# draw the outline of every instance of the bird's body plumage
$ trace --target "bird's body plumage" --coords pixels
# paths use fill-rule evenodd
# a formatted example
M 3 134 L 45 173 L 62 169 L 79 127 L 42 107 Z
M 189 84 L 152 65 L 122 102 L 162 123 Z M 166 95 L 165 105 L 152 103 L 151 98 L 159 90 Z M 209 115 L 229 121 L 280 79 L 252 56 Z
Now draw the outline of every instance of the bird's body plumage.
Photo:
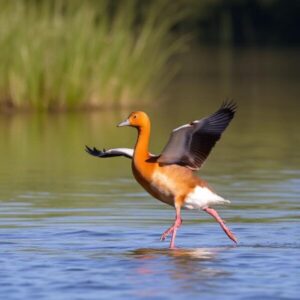
M 180 212 L 182 208 L 193 209 L 202 209 L 214 217 L 219 223 L 229 238 L 236 242 L 236 238 L 224 223 L 215 210 L 211 207 L 215 205 L 229 203 L 229 201 L 216 194 L 208 185 L 208 184 L 197 176 L 194 171 L 199 169 L 215 144 L 220 138 L 222 133 L 227 127 L 234 115 L 236 107 L 233 103 L 224 103 L 218 111 L 210 116 L 190 123 L 182 126 L 173 131 L 167 144 L 161 155 L 157 156 L 150 154 L 148 149 L 150 137 L 151 126 L 149 117 L 143 112 L 133 112 L 126 121 L 118 125 L 136 127 L 138 131 L 138 137 L 134 150 L 126 148 L 119 148 L 101 151 L 87 147 L 87 152 L 96 156 L 103 157 L 124 156 L 132 159 L 132 171 L 135 178 L 142 187 L 152 196 L 165 203 L 176 208 L 176 218 L 174 224 L 161 236 L 164 240 L 168 234 L 172 234 L 170 248 L 174 247 L 176 232 L 181 224 Z

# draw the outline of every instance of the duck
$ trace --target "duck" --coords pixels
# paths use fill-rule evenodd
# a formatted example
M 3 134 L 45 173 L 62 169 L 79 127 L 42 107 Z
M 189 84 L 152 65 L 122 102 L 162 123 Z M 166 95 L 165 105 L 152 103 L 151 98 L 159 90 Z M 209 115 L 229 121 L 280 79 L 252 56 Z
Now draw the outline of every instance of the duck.
M 220 139 L 223 132 L 227 128 L 234 116 L 237 109 L 236 103 L 232 101 L 224 101 L 216 112 L 206 117 L 188 123 L 176 128 L 172 131 L 167 143 L 160 155 L 155 155 L 149 152 L 149 146 L 151 127 L 150 117 L 144 111 L 135 111 L 130 114 L 127 119 L 116 126 L 121 127 L 129 126 L 137 129 L 137 140 L 133 149 L 127 148 L 115 148 L 99 150 L 95 147 L 86 146 L 86 152 L 93 156 L 101 158 L 109 158 L 122 156 L 131 159 L 132 173 L 137 182 L 153 197 L 175 208 L 175 218 L 174 222 L 161 236 L 162 241 L 171 235 L 169 248 L 174 249 L 176 234 L 182 223 L 181 213 L 182 209 L 197 210 L 204 211 L 214 218 L 223 230 L 230 240 L 237 244 L 238 241 L 236 237 L 226 224 L 214 207 L 218 205 L 228 204 L 230 201 L 220 196 L 210 187 L 208 183 L 199 177 L 196 172 L 201 168 L 215 145 Z

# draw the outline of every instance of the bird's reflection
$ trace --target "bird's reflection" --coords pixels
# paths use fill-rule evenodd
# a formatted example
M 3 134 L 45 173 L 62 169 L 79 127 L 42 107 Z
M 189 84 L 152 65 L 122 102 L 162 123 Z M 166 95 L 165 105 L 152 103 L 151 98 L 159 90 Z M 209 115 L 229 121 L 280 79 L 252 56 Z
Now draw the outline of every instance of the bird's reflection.
M 220 252 L 224 251 L 229 248 L 207 248 L 185 249 L 163 249 L 143 248 L 131 251 L 129 255 L 139 260 L 143 264 L 139 264 L 138 273 L 143 274 L 153 274 L 157 273 L 161 274 L 163 273 L 174 278 L 189 279 L 189 282 L 196 280 L 218 276 L 229 274 L 223 270 L 216 267 L 216 263 L 212 263 L 217 259 Z
M 216 256 L 217 250 L 217 249 L 202 248 L 190 249 L 182 249 L 178 248 L 176 249 L 165 249 L 145 248 L 141 248 L 132 251 L 131 254 L 137 258 L 144 259 L 149 259 L 161 256 L 166 256 L 188 261 L 192 259 L 201 260 L 212 260 Z
M 218 278 L 226 277 L 230 274 L 221 268 L 219 255 L 229 248 L 208 248 L 186 249 L 137 249 L 129 252 L 129 257 L 134 259 L 135 268 L 131 278 L 137 287 L 141 286 L 144 288 L 137 288 L 135 292 L 139 296 L 156 297 L 167 295 L 171 290 L 180 293 L 187 291 L 193 295 L 198 295 L 212 288 Z

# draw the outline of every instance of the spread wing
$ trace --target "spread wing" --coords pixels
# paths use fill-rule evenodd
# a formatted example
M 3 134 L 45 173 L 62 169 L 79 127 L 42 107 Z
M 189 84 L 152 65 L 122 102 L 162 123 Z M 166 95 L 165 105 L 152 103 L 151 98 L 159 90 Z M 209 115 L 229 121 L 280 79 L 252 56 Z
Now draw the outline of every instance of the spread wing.
M 184 166 L 194 170 L 198 170 L 206 159 L 214 146 L 221 136 L 223 132 L 227 127 L 234 116 L 237 106 L 234 102 L 224 102 L 220 108 L 216 112 L 209 116 L 174 129 L 165 148 L 158 159 L 159 164 L 176 164 Z
M 85 151 L 91 155 L 98 157 L 105 158 L 111 157 L 122 156 L 132 159 L 134 151 L 134 149 L 126 148 L 115 148 L 107 150 L 103 149 L 104 150 L 99 150 L 96 148 L 95 147 L 91 148 L 87 146 L 86 145 Z
M 94 156 L 102 158 L 107 158 L 112 157 L 123 156 L 131 159 L 133 158 L 134 150 L 135 149 L 125 148 L 114 148 L 106 150 L 107 149 L 99 150 L 95 147 L 91 148 L 85 145 L 85 151 L 91 155 Z M 153 158 L 157 158 L 158 156 L 151 153 L 149 153 L 150 157 Z

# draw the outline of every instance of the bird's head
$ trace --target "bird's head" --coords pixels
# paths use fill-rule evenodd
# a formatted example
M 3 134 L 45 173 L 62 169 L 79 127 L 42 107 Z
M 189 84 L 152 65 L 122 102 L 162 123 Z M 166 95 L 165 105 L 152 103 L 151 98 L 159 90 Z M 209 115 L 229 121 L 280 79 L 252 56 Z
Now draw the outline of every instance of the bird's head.
M 136 112 L 132 112 L 126 120 L 122 122 L 117 125 L 119 127 L 125 126 L 129 126 L 139 128 L 145 127 L 150 125 L 150 121 L 148 116 L 145 112 L 139 111 L 134 111 Z

